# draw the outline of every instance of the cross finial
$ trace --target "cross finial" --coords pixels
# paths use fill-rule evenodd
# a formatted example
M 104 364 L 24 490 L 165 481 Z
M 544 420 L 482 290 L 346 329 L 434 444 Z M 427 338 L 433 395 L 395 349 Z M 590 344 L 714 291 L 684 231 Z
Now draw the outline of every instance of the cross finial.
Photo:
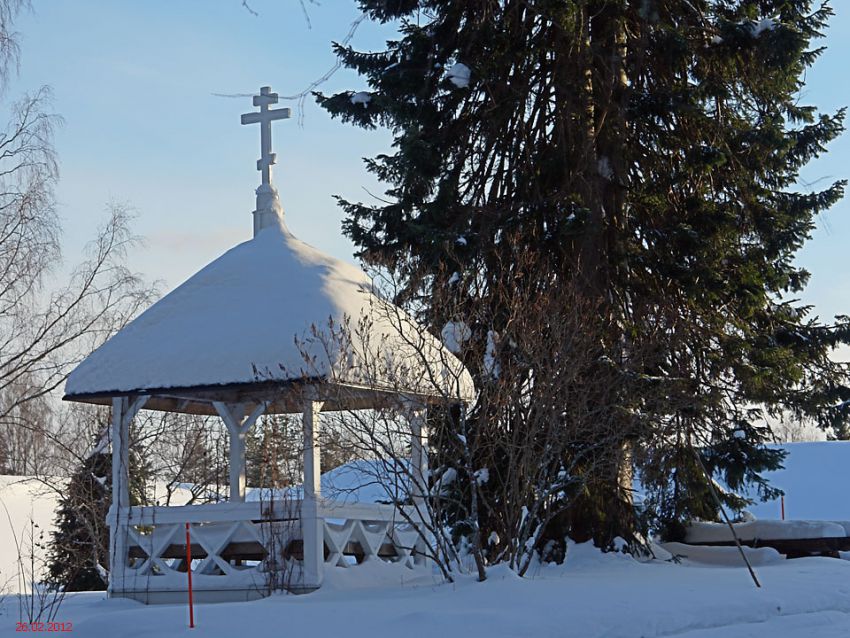
M 260 106 L 260 111 L 248 113 L 241 115 L 241 124 L 247 124 L 260 123 L 261 133 L 261 157 L 257 162 L 257 170 L 262 171 L 262 185 L 271 185 L 271 166 L 275 163 L 276 155 L 271 152 L 271 121 L 290 118 L 291 114 L 290 108 L 269 109 L 269 105 L 278 103 L 278 94 L 271 91 L 271 87 L 261 87 L 260 94 L 253 97 L 253 106 Z

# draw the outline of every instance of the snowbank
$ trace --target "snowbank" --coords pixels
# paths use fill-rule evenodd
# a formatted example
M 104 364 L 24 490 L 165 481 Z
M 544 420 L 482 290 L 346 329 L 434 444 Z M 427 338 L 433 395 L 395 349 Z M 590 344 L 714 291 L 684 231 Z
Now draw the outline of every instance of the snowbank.
M 48 546 L 54 526 L 54 520 L 60 497 L 59 491 L 67 479 L 51 478 L 47 481 L 52 487 L 37 478 L 25 476 L 0 476 L 0 595 L 29 590 L 32 577 L 31 554 L 38 574 L 47 557 Z M 171 505 L 185 504 L 190 498 L 190 486 L 179 486 L 172 492 Z M 159 483 L 154 486 L 154 499 L 164 503 L 165 486 Z M 19 564 L 19 555 L 26 557 L 24 564 Z M 0 625 L 0 637 L 4 628 Z M 24 578 L 20 577 L 23 568 Z
M 701 564 L 736 567 L 742 566 L 743 562 L 738 548 L 724 546 L 718 547 L 689 545 L 682 543 L 671 542 L 662 544 L 663 549 L 678 558 Z M 766 547 L 758 548 L 752 548 L 744 546 L 743 549 L 751 565 L 756 566 L 765 565 L 784 561 L 787 559 L 775 549 Z
M 208 638 L 278 635 L 363 638 L 376 636 L 494 638 L 546 637 L 607 638 L 655 638 L 674 636 L 689 638 L 836 638 L 850 635 L 850 600 L 847 584 L 850 573 L 850 562 L 820 558 L 800 559 L 755 567 L 764 587 L 756 589 L 744 568 L 656 562 L 641 564 L 622 554 L 602 554 L 586 546 L 570 546 L 566 565 L 541 567 L 529 578 L 521 579 L 503 568 L 493 569 L 487 582 L 477 583 L 473 577 L 462 577 L 453 585 L 440 585 L 434 578 L 402 580 L 395 571 L 395 582 L 388 582 L 378 570 L 368 570 L 366 579 L 356 579 L 356 570 L 328 569 L 328 586 L 304 597 L 281 595 L 255 602 L 196 606 L 196 630 L 188 630 L 186 607 L 178 605 L 146 606 L 122 600 L 105 600 L 102 594 L 70 595 L 56 620 L 74 622 L 74 634 L 88 638 L 169 638 L 196 634 Z M 0 630 L 11 636 L 18 609 L 12 600 L 6 600 L 6 613 L 0 617 Z
M 59 496 L 57 492 L 49 488 L 42 482 L 31 477 L 11 476 L 0 476 L 0 594 L 26 590 L 31 570 L 29 566 L 29 555 L 34 554 L 36 564 L 41 564 L 45 556 L 45 550 L 35 545 L 41 541 L 49 540 Z M 25 556 L 25 565 L 19 565 L 19 555 Z M 25 577 L 21 580 L 20 567 L 26 572 Z M 4 628 L 0 626 L 0 636 Z

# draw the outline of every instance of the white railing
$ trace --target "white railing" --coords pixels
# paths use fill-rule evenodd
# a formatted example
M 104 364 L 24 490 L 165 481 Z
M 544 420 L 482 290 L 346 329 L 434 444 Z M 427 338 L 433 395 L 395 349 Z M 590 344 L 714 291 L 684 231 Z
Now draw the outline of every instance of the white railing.
M 170 601 L 186 591 L 186 522 L 190 529 L 193 585 L 201 600 L 229 600 L 260 597 L 280 588 L 296 590 L 315 587 L 305 583 L 303 521 L 301 512 L 304 502 L 298 499 L 168 507 L 131 507 L 122 511 L 118 521 L 119 534 L 124 538 L 125 560 L 112 575 L 111 595 L 133 597 L 149 602 Z M 367 560 L 379 560 L 395 563 L 402 567 L 413 567 L 424 555 L 421 537 L 414 524 L 421 520 L 409 512 L 408 520 L 394 505 L 368 504 L 347 504 L 319 499 L 316 519 L 324 546 L 324 566 L 353 567 Z
M 398 563 L 406 567 L 413 567 L 415 562 L 425 556 L 420 533 L 416 528 L 416 524 L 421 524 L 421 519 L 415 510 L 406 508 L 403 515 L 394 505 L 368 504 L 347 504 L 323 500 L 319 507 L 319 515 L 323 522 L 323 537 L 325 548 L 325 564 L 333 566 L 349 566 L 353 564 L 352 559 L 358 563 L 371 559 L 376 559 Z

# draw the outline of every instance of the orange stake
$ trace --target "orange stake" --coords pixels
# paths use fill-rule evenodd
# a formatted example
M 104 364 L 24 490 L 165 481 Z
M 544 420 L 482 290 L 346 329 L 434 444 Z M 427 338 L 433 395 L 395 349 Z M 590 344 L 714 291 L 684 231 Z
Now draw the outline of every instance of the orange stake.
M 189 623 L 189 627 L 194 628 L 193 598 L 192 575 L 191 561 L 190 526 L 188 521 L 185 525 L 186 533 L 186 556 L 187 564 L 188 586 Z

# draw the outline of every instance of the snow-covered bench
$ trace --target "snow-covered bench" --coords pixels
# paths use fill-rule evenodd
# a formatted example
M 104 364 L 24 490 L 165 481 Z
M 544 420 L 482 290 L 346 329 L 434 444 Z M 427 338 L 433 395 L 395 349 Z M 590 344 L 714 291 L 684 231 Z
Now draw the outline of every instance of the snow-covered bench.
M 850 551 L 850 522 L 779 520 L 759 520 L 732 524 L 742 545 L 750 547 L 771 547 L 790 558 L 818 555 L 838 557 L 840 551 Z M 685 544 L 701 546 L 730 546 L 736 543 L 728 525 L 722 523 L 704 522 L 694 522 L 688 527 Z

